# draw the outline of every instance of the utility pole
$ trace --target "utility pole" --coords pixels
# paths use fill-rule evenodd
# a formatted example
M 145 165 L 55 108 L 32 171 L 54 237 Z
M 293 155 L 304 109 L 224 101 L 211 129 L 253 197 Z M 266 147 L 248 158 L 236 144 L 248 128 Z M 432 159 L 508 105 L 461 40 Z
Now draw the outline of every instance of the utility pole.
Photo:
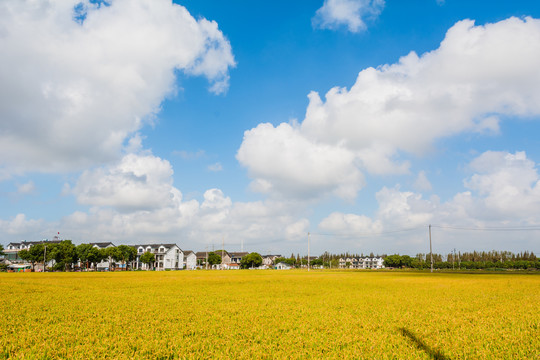
M 47 246 L 45 243 L 44 248 L 44 259 L 43 272 L 45 272 L 46 268 L 46 254 Z
M 206 256 L 205 263 L 206 270 L 208 270 L 208 244 L 205 248 L 206 252 Z
M 308 251 L 307 268 L 309 272 L 310 269 L 310 234 L 308 231 Z
M 221 268 L 223 269 L 224 268 L 223 263 L 224 265 L 224 236 L 222 236 L 222 258 L 221 256 L 222 260 L 222 264 Z
M 429 233 L 430 249 L 431 266 L 431 272 L 433 272 L 433 259 L 432 248 L 431 231 L 431 223 L 429 226 Z
M 454 253 L 452 257 L 453 270 L 455 270 L 454 265 L 456 250 L 454 247 L 453 253 Z

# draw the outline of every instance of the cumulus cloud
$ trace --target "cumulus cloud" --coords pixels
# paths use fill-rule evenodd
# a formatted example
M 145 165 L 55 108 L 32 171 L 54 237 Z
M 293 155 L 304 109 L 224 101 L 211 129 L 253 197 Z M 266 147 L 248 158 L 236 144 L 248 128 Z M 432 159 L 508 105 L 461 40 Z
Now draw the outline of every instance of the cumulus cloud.
M 267 193 L 274 191 L 288 196 L 301 197 L 309 197 L 331 193 L 349 199 L 354 197 L 363 184 L 362 174 L 355 167 L 355 155 L 344 147 L 315 143 L 304 137 L 299 129 L 283 122 L 278 127 L 274 127 L 270 124 L 262 124 L 244 134 L 244 140 L 237 154 L 237 158 L 243 165 L 248 167 L 250 174 L 256 180 L 252 188 Z
M 144 124 L 152 121 L 164 98 L 175 93 L 175 72 L 208 77 L 213 92 L 220 93 L 227 90 L 228 69 L 235 64 L 230 45 L 214 21 L 193 18 L 185 8 L 168 0 L 115 0 L 102 4 L 84 0 L 48 1 L 29 1 L 7 0 L 0 3 L 0 47 L 2 51 L 0 64 L 0 176 L 7 177 L 6 173 L 20 173 L 24 171 L 53 171 L 76 170 L 116 159 L 122 147 Z
M 323 6 L 317 10 L 316 14 L 312 21 L 315 26 L 325 29 L 334 29 L 345 25 L 349 31 L 356 33 L 367 29 L 366 20 L 370 20 L 379 16 L 383 9 L 385 4 L 385 0 L 325 0 Z
M 11 219 L 7 220 L 0 219 L 0 231 L 4 234 L 10 236 L 16 236 L 19 238 L 16 240 L 31 239 L 37 234 L 41 234 L 43 230 L 46 223 L 45 221 L 38 219 L 27 219 L 25 214 L 18 214 Z
M 376 195 L 379 206 L 373 217 L 353 214 L 333 213 L 319 223 L 319 229 L 337 234 L 361 235 L 370 234 L 379 239 L 386 239 L 393 242 L 385 248 L 400 249 L 410 254 L 415 251 L 426 250 L 426 231 L 428 224 L 437 224 L 438 228 L 437 242 L 440 250 L 450 251 L 454 246 L 459 246 L 463 249 L 514 249 L 512 240 L 520 240 L 520 252 L 528 244 L 534 250 L 534 237 L 529 233 L 490 232 L 448 233 L 452 228 L 461 229 L 484 229 L 540 226 L 540 178 L 534 162 L 528 158 L 524 152 L 509 153 L 488 151 L 479 156 L 470 163 L 469 168 L 475 173 L 464 180 L 465 191 L 458 193 L 446 202 L 442 202 L 435 196 L 424 198 L 421 194 L 408 191 L 402 191 L 399 186 L 392 188 L 383 187 Z M 387 239 L 395 229 L 403 230 L 412 229 L 421 230 L 410 235 L 401 232 L 390 240 Z
M 408 174 L 410 164 L 404 157 L 413 154 L 421 156 L 430 150 L 438 139 L 465 133 L 495 134 L 499 132 L 499 117 L 530 117 L 540 115 L 540 72 L 536 69 L 540 59 L 540 20 L 529 18 L 510 18 L 497 23 L 475 26 L 472 20 L 460 21 L 449 29 L 439 48 L 419 56 L 413 52 L 401 58 L 398 63 L 362 70 L 351 88 L 332 88 L 323 99 L 315 91 L 309 94 L 309 103 L 304 120 L 296 127 L 285 123 L 276 126 L 262 124 L 244 134 L 244 140 L 236 156 L 241 164 L 247 167 L 256 189 L 281 193 L 315 197 L 324 192 L 337 193 L 345 198 L 352 198 L 362 186 L 362 173 L 378 174 Z
M 538 221 L 535 214 L 540 210 L 540 179 L 534 162 L 526 157 L 525 152 L 508 153 L 488 151 L 477 158 L 470 164 L 471 169 L 478 172 L 464 182 L 465 186 L 479 196 L 481 200 L 478 206 L 485 220 L 495 219 L 516 221 L 520 219 L 525 220 L 530 219 L 534 222 Z
M 130 211 L 134 209 L 141 210 L 155 209 L 168 206 L 177 198 L 181 199 L 181 192 L 172 186 L 172 179 L 173 171 L 169 162 L 151 155 L 142 156 L 134 154 L 127 154 L 118 165 L 84 171 L 73 189 L 79 203 L 94 206 L 105 206 L 120 210 Z
M 346 214 L 338 212 L 334 212 L 322 220 L 319 224 L 319 229 L 335 234 L 340 234 L 344 235 L 351 234 L 379 233 L 382 229 L 382 223 L 379 221 L 374 221 L 370 218 L 364 215 Z

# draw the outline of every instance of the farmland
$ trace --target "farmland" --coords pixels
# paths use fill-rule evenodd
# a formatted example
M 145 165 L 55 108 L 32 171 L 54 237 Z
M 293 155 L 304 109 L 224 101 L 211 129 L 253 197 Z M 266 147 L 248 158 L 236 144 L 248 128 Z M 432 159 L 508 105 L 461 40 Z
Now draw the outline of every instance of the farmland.
M 0 308 L 2 316 L 0 323 L 0 359 L 103 358 L 224 358 L 296 358 L 435 359 L 525 359 L 540 357 L 540 276 L 528 274 L 467 274 L 373 271 L 178 271 L 170 272 L 82 273 L 44 273 L 0 274 Z

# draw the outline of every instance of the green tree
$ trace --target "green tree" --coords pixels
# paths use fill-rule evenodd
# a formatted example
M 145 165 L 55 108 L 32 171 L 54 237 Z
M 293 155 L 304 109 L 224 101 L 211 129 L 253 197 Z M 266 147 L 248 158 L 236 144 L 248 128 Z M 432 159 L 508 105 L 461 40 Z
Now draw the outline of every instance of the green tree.
M 129 262 L 131 262 L 136 259 L 137 253 L 136 249 L 134 247 L 126 245 L 119 245 L 117 248 L 119 252 L 120 257 L 119 261 L 121 261 L 124 265 Z M 125 270 L 127 270 L 127 266 L 124 266 Z
M 152 253 L 148 251 L 144 253 L 143 253 L 140 258 L 141 262 L 148 265 L 151 269 L 152 267 L 152 265 L 155 261 L 155 255 Z
M 253 252 L 243 257 L 240 263 L 240 267 L 243 269 L 258 267 L 262 264 L 262 258 L 260 254 Z
M 385 267 L 398 268 L 400 268 L 402 264 L 401 257 L 400 255 L 396 254 L 394 255 L 390 255 L 386 257 L 385 258 L 383 262 Z
M 322 266 L 323 264 L 323 259 L 321 258 L 316 258 L 318 259 L 310 260 L 310 264 L 312 267 L 315 266 Z
M 53 269 L 57 270 L 66 271 L 71 269 L 73 263 L 77 262 L 77 254 L 75 245 L 73 244 L 71 240 L 62 240 L 60 243 L 47 245 L 47 253 L 51 253 L 51 258 L 55 260 L 56 263 Z
M 406 255 L 402 255 L 404 256 L 401 256 L 401 267 L 408 267 L 408 268 L 412 267 L 412 264 L 413 260 L 410 256 Z
M 221 256 L 218 254 L 214 252 L 210 252 L 209 254 L 208 252 L 208 262 L 210 265 L 214 265 L 221 264 L 222 260 Z
M 0 256 L 6 255 L 5 254 L 3 251 L 4 249 L 3 245 L 0 244 Z

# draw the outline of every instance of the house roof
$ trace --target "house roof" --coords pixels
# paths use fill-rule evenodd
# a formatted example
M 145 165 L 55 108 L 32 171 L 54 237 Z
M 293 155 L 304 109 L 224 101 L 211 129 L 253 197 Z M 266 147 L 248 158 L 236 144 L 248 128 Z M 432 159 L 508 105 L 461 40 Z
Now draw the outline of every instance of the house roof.
M 9 246 L 14 246 L 19 247 L 22 245 L 34 245 L 46 243 L 59 243 L 62 241 L 60 240 L 51 240 L 31 241 L 26 241 L 24 240 L 20 242 L 11 242 L 6 245 Z
M 181 250 L 176 244 L 140 244 L 136 245 L 130 245 L 133 247 L 137 249 L 140 247 L 144 248 L 145 249 L 149 247 L 154 251 L 159 250 L 160 247 L 164 247 L 166 250 L 167 251 L 174 247 L 177 247 Z
M 116 246 L 111 242 L 97 242 L 93 243 L 88 243 L 93 246 L 97 246 L 99 248 L 105 248 L 111 246 Z
M 196 255 L 193 251 L 189 250 L 185 250 L 184 252 L 184 256 L 189 256 L 190 254 L 194 254 Z
M 248 252 L 231 252 L 228 254 L 232 257 L 241 257 L 245 256 L 249 254 Z

